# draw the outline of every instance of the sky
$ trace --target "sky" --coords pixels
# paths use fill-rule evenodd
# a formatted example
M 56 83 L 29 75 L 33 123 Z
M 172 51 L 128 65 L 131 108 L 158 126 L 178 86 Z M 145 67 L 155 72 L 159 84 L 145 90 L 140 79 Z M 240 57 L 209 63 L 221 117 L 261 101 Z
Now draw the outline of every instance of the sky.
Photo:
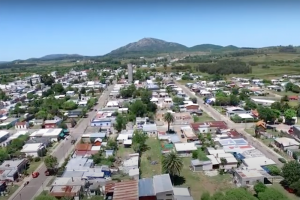
M 146 37 L 150 37 L 183 44 L 189 47 L 200 44 L 234 45 L 241 47 L 259 47 L 281 45 L 300 45 L 300 28 L 299 24 L 300 16 L 300 1 L 294 0 L 217 0 L 125 0 L 0 0 L 0 61 L 7 61 L 40 57 L 51 54 L 79 54 L 88 56 L 103 55 L 117 48 Z

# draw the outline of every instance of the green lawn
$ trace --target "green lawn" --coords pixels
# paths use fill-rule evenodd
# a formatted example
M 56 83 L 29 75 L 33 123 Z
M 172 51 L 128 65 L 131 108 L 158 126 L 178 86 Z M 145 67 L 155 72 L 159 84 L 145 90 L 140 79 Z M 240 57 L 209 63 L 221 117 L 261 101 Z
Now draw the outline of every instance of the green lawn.
M 161 149 L 160 142 L 158 139 L 154 138 L 150 138 L 147 140 L 147 144 L 149 148 L 149 150 L 148 150 L 142 154 L 141 159 L 140 165 L 141 177 L 144 178 L 149 178 L 162 173 L 161 158 Z M 154 165 L 151 165 L 151 161 L 155 161 L 158 163 Z
M 32 172 L 36 171 L 37 167 L 44 161 L 41 160 L 37 162 L 34 161 L 30 162 L 30 165 L 28 170 L 27 171 L 30 176 L 32 173 Z
M 123 145 L 119 145 L 118 149 L 117 154 L 118 157 L 122 157 L 123 158 L 130 154 L 134 153 L 134 150 L 131 148 L 124 148 L 124 147 Z
M 278 183 L 274 183 L 271 187 L 281 192 L 286 195 L 289 199 L 290 200 L 300 200 L 298 199 L 300 198 L 295 195 L 288 192 Z
M 194 122 L 203 122 L 210 121 L 214 121 L 214 119 L 210 117 L 207 113 L 203 112 L 204 113 L 200 116 L 193 116 Z
M 190 187 L 191 191 L 191 195 L 193 196 L 195 200 L 199 200 L 200 199 L 202 194 L 206 191 L 210 192 L 212 194 L 218 191 L 223 191 L 233 187 L 235 186 L 231 183 L 232 179 L 231 175 L 226 174 L 222 175 L 218 175 L 213 177 L 206 176 L 204 173 L 200 172 L 194 172 L 189 169 L 191 158 L 183 158 L 184 166 L 181 175 L 185 180 L 185 182 L 178 186 Z
M 12 185 L 14 186 L 8 186 L 8 196 L 0 196 L 0 200 L 8 200 L 13 193 L 20 187 L 16 185 Z

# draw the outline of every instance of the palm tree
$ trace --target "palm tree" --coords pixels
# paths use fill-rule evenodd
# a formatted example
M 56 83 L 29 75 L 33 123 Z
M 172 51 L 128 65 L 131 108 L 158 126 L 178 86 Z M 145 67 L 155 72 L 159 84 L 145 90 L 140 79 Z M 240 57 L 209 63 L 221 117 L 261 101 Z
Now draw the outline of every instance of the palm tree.
M 164 172 L 169 173 L 169 176 L 170 174 L 172 180 L 173 180 L 174 176 L 180 176 L 181 171 L 183 167 L 183 162 L 181 158 L 174 152 L 172 151 L 164 156 L 162 162 L 162 167 L 164 171 Z M 173 182 L 174 185 L 174 181 L 171 182 Z
M 173 115 L 169 112 L 167 112 L 164 117 L 164 122 L 165 120 L 168 124 L 168 133 L 170 130 L 170 125 L 173 121 L 174 123 L 174 119 L 175 120 Z

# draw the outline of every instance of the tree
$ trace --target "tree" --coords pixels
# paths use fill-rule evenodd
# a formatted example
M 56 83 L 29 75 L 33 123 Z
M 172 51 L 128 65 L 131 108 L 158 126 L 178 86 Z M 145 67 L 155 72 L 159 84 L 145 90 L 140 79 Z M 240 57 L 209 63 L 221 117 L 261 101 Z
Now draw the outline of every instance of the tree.
M 141 131 L 137 130 L 135 130 L 133 134 L 132 142 L 134 151 L 140 153 L 141 153 L 147 150 L 148 148 L 147 144 L 146 143 L 146 142 L 148 138 L 148 136 Z
M 261 200 L 286 200 L 289 199 L 285 196 L 279 191 L 273 188 L 266 188 L 265 191 L 258 193 L 258 199 Z
M 152 92 L 149 90 L 143 90 L 141 93 L 141 101 L 145 104 L 149 104 L 152 96 Z
M 258 183 L 254 185 L 254 190 L 256 193 L 257 194 L 258 194 L 265 191 L 267 187 L 266 186 L 266 185 L 261 182 Z
M 40 110 L 39 112 L 35 114 L 35 117 L 38 119 L 46 119 L 47 117 L 47 112 L 43 110 Z
M 285 95 L 281 98 L 281 102 L 288 102 L 289 100 L 288 96 L 286 95 Z
M 119 132 L 121 132 L 122 129 L 126 129 L 126 127 L 127 121 L 125 117 L 124 117 L 120 114 L 118 114 L 115 121 L 114 128 Z
M 298 181 L 291 184 L 290 187 L 292 189 L 296 191 L 296 195 L 299 196 L 300 196 L 300 180 L 298 180 Z
M 234 188 L 232 189 L 231 189 L 225 192 L 225 195 L 223 199 L 221 200 L 257 200 L 250 192 L 243 188 Z M 271 200 L 270 198 L 269 200 Z
M 172 181 L 173 179 L 173 185 L 174 183 L 174 177 L 176 176 L 180 176 L 181 171 L 183 167 L 183 163 L 182 158 L 177 155 L 178 154 L 173 151 L 164 156 L 162 162 L 162 167 L 165 173 L 168 173 L 171 177 Z
M 175 121 L 174 116 L 173 117 L 172 113 L 168 112 L 166 113 L 165 113 L 164 117 L 164 121 L 168 123 L 168 133 L 170 130 L 170 124 Z
M 66 110 L 73 110 L 77 108 L 78 106 L 75 102 L 71 101 L 67 101 L 63 103 L 62 108 Z
M 55 84 L 53 84 L 51 88 L 52 88 L 52 89 L 55 93 L 56 94 L 63 94 L 64 92 L 65 91 L 63 86 L 61 85 L 63 84 L 57 83 Z
M 1 164 L 4 160 L 8 159 L 9 156 L 7 152 L 4 148 L 0 148 L 0 160 Z
M 145 104 L 142 104 L 144 103 L 140 100 L 137 100 L 131 105 L 129 110 L 138 117 L 143 117 L 147 112 L 147 108 Z
M 286 162 L 282 168 L 282 175 L 285 181 L 288 185 L 291 185 L 299 180 L 300 180 L 300 163 L 298 163 L 298 162 L 294 160 L 287 163 Z
M 220 158 L 221 164 L 223 167 L 224 169 L 224 167 L 227 163 L 227 162 L 226 158 Z
M 172 100 L 173 100 L 174 105 L 183 105 L 184 104 L 183 101 L 184 103 L 184 98 L 179 97 L 175 96 Z
M 46 85 L 51 86 L 54 82 L 55 84 L 55 78 L 52 76 L 47 74 L 43 74 L 41 77 L 41 82 L 45 84 Z
M 67 129 L 69 127 L 63 122 L 58 126 L 63 129 Z
M 83 86 L 80 91 L 80 94 L 86 94 L 86 90 Z
M 230 105 L 235 106 L 237 106 L 238 105 L 240 100 L 239 99 L 236 95 L 230 95 L 229 97 L 229 101 Z
M 44 160 L 45 166 L 49 169 L 53 169 L 57 167 L 58 163 L 57 157 L 50 155 L 48 156 L 46 156 Z
M 277 113 L 275 113 L 272 109 L 267 107 L 259 106 L 257 110 L 258 110 L 259 115 L 260 119 L 264 120 L 266 122 L 270 121 L 273 122 L 275 121 L 277 117 Z
M 296 117 L 296 111 L 293 109 L 287 109 L 284 113 L 284 115 L 285 119 L 289 121 L 293 119 L 293 117 Z
M 118 145 L 116 141 L 112 139 L 109 139 L 106 146 L 106 149 L 111 150 L 116 150 L 118 147 Z
M 271 104 L 271 109 L 275 109 L 281 111 L 282 111 L 282 104 L 279 102 L 275 102 Z

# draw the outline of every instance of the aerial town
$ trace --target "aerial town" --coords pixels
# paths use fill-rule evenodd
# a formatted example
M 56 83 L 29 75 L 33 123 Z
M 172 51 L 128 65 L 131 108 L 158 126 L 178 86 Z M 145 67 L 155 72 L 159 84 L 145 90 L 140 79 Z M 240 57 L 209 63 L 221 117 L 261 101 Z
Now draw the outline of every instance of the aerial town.
M 45 193 L 55 198 L 84 199 L 121 199 L 134 200 L 138 199 L 183 200 L 199 199 L 218 191 L 240 188 L 259 193 L 259 188 L 265 192 L 280 195 L 295 195 L 296 189 L 288 184 L 282 185 L 283 181 L 288 178 L 284 171 L 284 165 L 290 162 L 294 164 L 300 162 L 300 128 L 297 124 L 297 113 L 288 107 L 281 113 L 284 102 L 288 103 L 299 102 L 298 95 L 280 96 L 280 91 L 285 91 L 287 87 L 299 87 L 298 76 L 283 76 L 267 81 L 261 79 L 232 77 L 228 80 L 206 81 L 201 75 L 178 72 L 156 72 L 145 70 L 143 66 L 128 64 L 125 68 L 77 71 L 73 70 L 59 75 L 56 71 L 41 75 L 36 74 L 5 84 L 0 84 L 1 92 L 0 113 L 1 163 L 0 167 L 1 195 L 12 200 L 37 198 Z M 95 81 L 94 77 L 101 77 L 101 81 Z M 145 66 L 155 70 L 155 65 Z M 200 184 L 205 180 L 205 185 Z

